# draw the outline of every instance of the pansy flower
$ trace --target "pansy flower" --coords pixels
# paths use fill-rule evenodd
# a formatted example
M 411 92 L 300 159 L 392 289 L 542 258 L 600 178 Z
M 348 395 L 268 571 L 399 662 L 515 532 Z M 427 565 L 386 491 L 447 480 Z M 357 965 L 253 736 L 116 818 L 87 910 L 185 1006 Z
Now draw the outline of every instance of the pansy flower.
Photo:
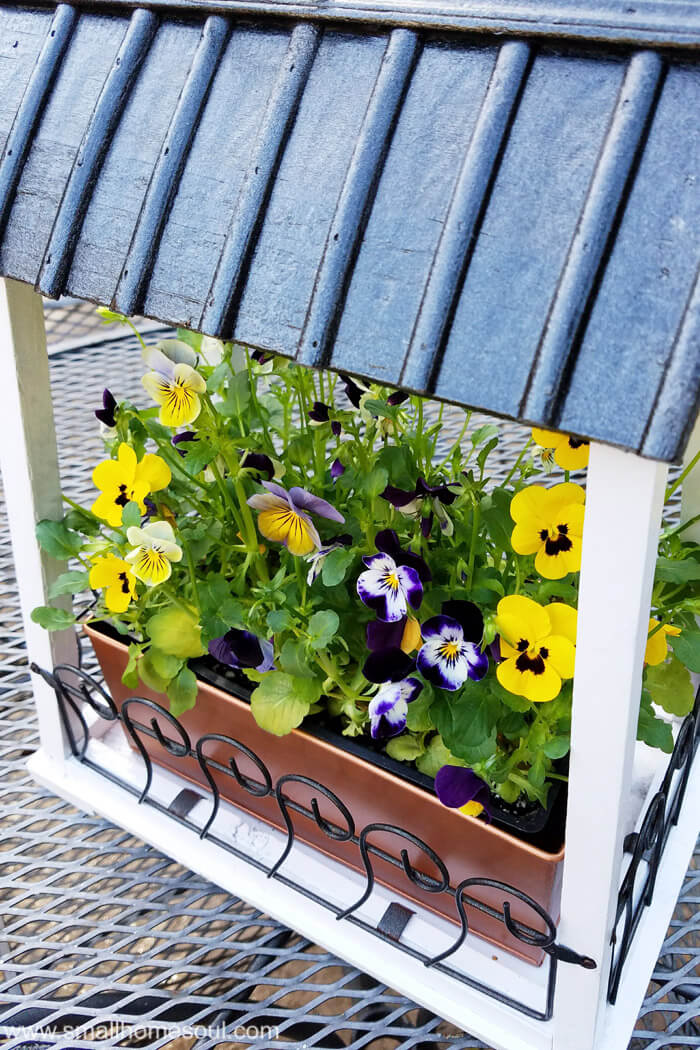
M 104 599 L 106 607 L 112 612 L 119 613 L 125 612 L 130 603 L 136 596 L 136 579 L 128 561 L 111 554 L 96 561 L 89 573 L 89 584 L 92 589 L 104 589 Z
M 116 425 L 116 414 L 118 406 L 117 402 L 109 389 L 105 388 L 103 392 L 103 405 L 101 409 L 95 410 L 95 416 L 106 428 L 113 429 Z
M 546 451 L 552 449 L 555 462 L 564 470 L 569 471 L 584 469 L 588 464 L 591 442 L 562 433 L 554 432 L 539 428 L 532 428 L 532 437 L 536 444 Z
M 306 560 L 311 564 L 307 574 L 307 584 L 311 585 L 315 579 L 319 576 L 322 570 L 325 560 L 332 551 L 352 545 L 352 537 L 348 534 L 342 534 L 335 537 L 330 543 L 317 549 L 306 556 Z
M 142 379 L 142 383 L 147 392 L 160 407 L 159 422 L 167 427 L 177 427 L 192 423 L 198 416 L 201 408 L 200 395 L 206 391 L 206 384 L 203 378 L 194 368 L 198 357 L 190 346 L 179 340 L 162 340 L 157 346 L 143 351 L 143 358 L 151 370 Z
M 309 514 L 314 514 L 327 519 L 343 523 L 345 518 L 326 501 L 299 487 L 293 487 L 288 491 L 274 482 L 265 481 L 261 484 L 267 489 L 266 493 L 255 494 L 247 500 L 248 505 L 259 511 L 258 527 L 262 535 L 270 541 L 282 543 L 293 555 L 304 556 L 321 547 L 321 540 Z
M 511 516 L 516 523 L 510 540 L 516 553 L 523 555 L 535 554 L 535 569 L 546 579 L 559 580 L 569 573 L 580 571 L 581 563 L 585 491 L 580 485 L 568 482 L 549 488 L 532 485 L 518 492 L 511 501 L 510 510 Z
M 219 662 L 235 669 L 251 668 L 263 673 L 274 668 L 273 649 L 272 642 L 261 638 L 246 630 L 231 628 L 222 636 L 212 640 L 209 644 L 208 651 Z
M 171 470 L 161 457 L 147 452 L 139 462 L 133 449 L 125 443 L 120 443 L 116 460 L 110 459 L 103 461 L 95 467 L 92 477 L 93 483 L 101 492 L 91 507 L 93 513 L 114 528 L 118 528 L 122 523 L 122 512 L 127 503 L 133 501 L 137 503 L 141 512 L 145 511 L 145 497 L 151 492 L 165 488 L 171 481 Z
M 403 679 L 417 668 L 415 658 L 409 655 L 421 645 L 421 630 L 419 622 L 410 616 L 397 621 L 371 621 L 366 628 L 367 646 L 370 652 L 363 667 L 363 674 L 367 680 L 374 683 L 395 682 Z
M 380 619 L 386 621 L 395 621 L 403 619 L 407 613 L 408 607 L 419 608 L 423 595 L 423 589 L 420 577 L 416 570 L 407 565 L 399 565 L 390 554 L 381 552 L 375 555 L 362 558 L 367 570 L 359 575 L 357 582 L 357 592 L 363 603 L 374 609 Z
M 424 677 L 435 685 L 449 691 L 454 691 L 460 688 L 468 678 L 479 682 L 488 671 L 488 657 L 479 647 L 483 634 L 483 616 L 472 602 L 456 601 L 443 603 L 442 614 L 431 618 L 422 624 L 421 630 L 424 641 L 417 657 L 417 667 Z
M 448 807 L 458 809 L 463 813 L 469 816 L 478 816 L 483 813 L 490 822 L 490 791 L 486 783 L 471 770 L 465 767 L 450 765 L 445 765 L 438 770 L 435 779 L 435 791 L 442 804 Z
M 261 475 L 267 475 L 267 480 L 271 480 L 275 474 L 275 463 L 268 454 L 249 451 L 244 454 L 241 462 L 241 466 L 246 469 Z
M 649 619 L 648 635 L 655 631 L 647 640 L 644 658 L 646 664 L 653 666 L 663 663 L 668 655 L 668 637 L 681 635 L 681 629 L 670 624 L 665 624 L 659 628 L 659 621 L 653 618 Z
M 400 543 L 397 533 L 392 528 L 378 531 L 375 538 L 375 545 L 378 551 L 389 554 L 398 565 L 405 565 L 415 570 L 418 574 L 422 583 L 432 582 L 432 575 L 426 562 L 421 556 L 403 548 Z
M 126 561 L 131 563 L 133 574 L 147 586 L 151 586 L 165 582 L 172 573 L 171 562 L 179 562 L 182 558 L 182 550 L 176 543 L 172 526 L 167 521 L 156 521 L 141 528 L 134 526 L 127 529 L 127 540 L 134 549 L 126 556 Z
M 500 637 L 501 662 L 497 666 L 497 680 L 508 691 L 536 703 L 550 702 L 560 693 L 562 680 L 572 678 L 574 674 L 577 614 L 575 609 L 562 603 L 554 603 L 544 606 L 523 595 L 504 596 L 498 604 L 496 622 Z
M 423 687 L 419 680 L 414 678 L 408 678 L 399 682 L 391 682 L 383 685 L 369 703 L 368 709 L 371 736 L 375 739 L 384 739 L 395 736 L 403 731 L 406 727 L 408 704 L 417 698 Z
M 345 467 L 337 457 L 331 465 L 330 472 L 332 481 L 334 482 L 345 473 Z

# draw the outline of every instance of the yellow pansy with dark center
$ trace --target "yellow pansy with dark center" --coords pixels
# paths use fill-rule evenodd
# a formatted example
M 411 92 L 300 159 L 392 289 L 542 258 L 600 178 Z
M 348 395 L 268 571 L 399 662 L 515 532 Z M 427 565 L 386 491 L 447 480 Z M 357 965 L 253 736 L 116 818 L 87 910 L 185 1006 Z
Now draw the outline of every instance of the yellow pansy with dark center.
M 668 654 L 668 637 L 681 635 L 681 629 L 670 624 L 665 624 L 660 627 L 658 621 L 652 617 L 649 621 L 648 632 L 649 637 L 646 644 L 644 662 L 652 667 L 664 662 Z
M 90 571 L 89 578 L 90 587 L 94 589 L 104 589 L 104 599 L 107 609 L 113 612 L 124 612 L 136 595 L 136 579 L 128 562 L 111 554 L 98 560 Z
M 161 457 L 147 452 L 139 462 L 133 449 L 127 443 L 120 443 L 116 460 L 106 460 L 97 465 L 93 471 L 92 480 L 101 493 L 92 505 L 92 513 L 117 529 L 122 523 L 122 510 L 131 501 L 138 503 L 140 512 L 145 513 L 145 497 L 150 493 L 165 488 L 171 481 L 171 470 Z
M 144 359 L 151 369 L 142 379 L 143 386 L 156 403 L 160 405 L 159 422 L 165 426 L 174 428 L 192 423 L 198 416 L 201 408 L 200 395 L 206 392 L 206 384 L 203 378 L 195 369 L 197 355 L 188 345 L 178 339 L 167 339 L 159 342 L 156 347 L 146 349 L 143 353 Z
M 497 677 L 502 687 L 514 694 L 523 696 L 535 703 L 549 702 L 559 694 L 563 680 L 573 677 L 574 671 L 577 612 L 572 607 L 558 602 L 543 607 L 533 600 L 521 595 L 512 595 L 501 599 L 497 609 L 496 623 L 500 636 L 500 649 L 503 660 L 497 665 Z
M 532 428 L 532 439 L 546 451 L 552 450 L 555 462 L 564 470 L 570 471 L 583 469 L 587 466 L 590 452 L 590 442 L 584 439 L 539 428 Z
M 523 555 L 535 554 L 535 568 L 545 579 L 560 579 L 569 573 L 580 571 L 581 559 L 585 492 L 581 486 L 568 482 L 549 488 L 533 485 L 522 490 L 513 497 L 510 508 L 511 516 L 516 523 L 510 540 L 516 553 Z

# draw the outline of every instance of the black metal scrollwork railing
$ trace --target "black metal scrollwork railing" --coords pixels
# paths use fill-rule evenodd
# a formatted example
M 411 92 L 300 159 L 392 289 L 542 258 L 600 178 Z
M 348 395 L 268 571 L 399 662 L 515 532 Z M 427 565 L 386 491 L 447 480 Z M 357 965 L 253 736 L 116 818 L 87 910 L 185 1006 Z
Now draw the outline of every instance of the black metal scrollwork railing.
M 613 1005 L 616 1001 L 625 962 L 645 908 L 651 904 L 661 859 L 670 833 L 678 821 L 700 735 L 700 689 L 693 710 L 681 724 L 664 778 L 659 788 L 650 801 L 639 831 L 627 836 L 624 845 L 625 852 L 632 855 L 620 887 L 611 941 L 613 947 L 608 987 L 608 1001 Z
M 205 734 L 193 743 L 186 729 L 169 711 L 150 699 L 134 696 L 123 702 L 120 711 L 99 681 L 80 668 L 61 664 L 51 673 L 33 666 L 54 688 L 73 756 L 134 796 L 138 803 L 155 808 L 192 831 L 328 909 L 338 921 L 346 921 L 358 926 L 432 968 L 536 1020 L 549 1020 L 552 1015 L 558 963 L 563 962 L 594 969 L 595 961 L 556 942 L 557 928 L 551 916 L 531 897 L 513 885 L 488 878 L 467 878 L 453 889 L 447 867 L 431 846 L 408 830 L 392 824 L 370 823 L 358 832 L 354 818 L 344 802 L 328 788 L 312 778 L 295 774 L 281 775 L 275 784 L 263 760 L 242 742 L 219 733 Z M 524 1002 L 449 965 L 470 932 L 467 908 L 472 908 L 501 923 L 518 942 L 541 950 L 547 957 L 548 974 L 541 1008 Z M 402 870 L 409 881 L 426 893 L 453 896 L 460 929 L 452 945 L 432 957 L 400 939 L 412 912 L 394 902 L 376 926 L 357 914 L 372 893 L 376 881 L 373 856 Z M 357 849 L 366 880 L 363 892 L 356 901 L 342 908 L 307 886 L 294 881 L 282 869 L 296 841 L 295 814 L 313 820 L 323 834 L 336 841 L 352 843 Z M 223 801 L 215 773 L 231 778 L 242 791 L 259 798 L 275 798 L 287 834 L 282 853 L 272 865 L 267 865 L 216 834 L 214 826 Z M 143 738 L 155 739 L 172 758 L 196 760 L 206 781 L 211 809 L 203 823 L 196 825 L 189 815 L 195 804 L 205 797 L 188 787 L 167 807 L 152 794 L 154 768 Z M 86 707 L 108 722 L 120 722 L 141 758 L 146 776 L 142 787 L 134 785 L 97 763 L 88 752 L 90 736 Z M 507 898 L 499 910 L 473 895 L 474 889 L 494 890 L 519 902 L 531 910 L 533 925 L 514 918 Z M 427 858 L 438 877 L 426 876 L 410 862 L 407 846 Z M 314 792 L 308 806 L 288 796 L 287 787 L 299 783 Z M 400 846 L 397 857 L 371 839 L 379 834 L 395 836 Z M 232 748 L 227 763 L 213 757 L 206 752 L 213 743 Z M 333 808 L 332 820 L 319 811 L 319 797 Z M 244 774 L 238 762 L 243 756 L 253 768 Z M 165 733 L 158 719 L 168 727 Z M 545 929 L 534 928 L 540 922 Z

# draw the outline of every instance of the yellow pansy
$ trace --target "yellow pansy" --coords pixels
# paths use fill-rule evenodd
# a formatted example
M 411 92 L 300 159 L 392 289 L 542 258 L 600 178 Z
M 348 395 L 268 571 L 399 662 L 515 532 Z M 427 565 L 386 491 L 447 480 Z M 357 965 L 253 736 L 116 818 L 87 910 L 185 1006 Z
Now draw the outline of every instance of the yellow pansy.
M 590 451 L 590 442 L 582 439 L 540 428 L 532 428 L 532 439 L 545 450 L 553 450 L 554 460 L 563 470 L 571 471 L 585 468 L 588 463 Z
M 159 420 L 161 424 L 173 428 L 192 423 L 198 416 L 201 408 L 200 395 L 206 391 L 206 384 L 203 378 L 193 367 L 198 358 L 191 348 L 179 340 L 163 340 L 154 348 L 148 348 L 143 354 L 144 359 L 151 369 L 142 379 L 142 383 L 147 392 L 160 407 Z
M 320 536 L 308 514 L 312 513 L 327 519 L 343 523 L 345 518 L 326 501 L 303 489 L 295 486 L 287 490 L 274 482 L 262 481 L 262 485 L 267 491 L 263 493 L 256 493 L 247 500 L 247 504 L 258 511 L 258 529 L 266 539 L 283 544 L 294 556 L 306 556 L 321 549 Z
M 572 572 L 580 571 L 581 559 L 585 492 L 581 486 L 568 482 L 549 488 L 533 485 L 522 490 L 513 497 L 510 507 L 511 516 L 516 523 L 511 539 L 514 551 L 522 555 L 535 554 L 535 568 L 544 578 L 557 580 Z
M 92 477 L 93 483 L 102 492 L 92 505 L 92 513 L 106 522 L 112 527 L 117 528 L 122 524 L 122 513 L 124 506 L 131 501 L 137 502 L 141 513 L 145 512 L 144 498 L 151 492 L 165 488 L 171 481 L 171 470 L 161 457 L 148 453 L 139 462 L 133 449 L 127 443 L 120 443 L 117 460 L 108 459 L 95 466 Z
M 136 579 L 128 561 L 111 554 L 96 561 L 90 571 L 89 578 L 90 587 L 94 589 L 104 589 L 104 599 L 107 609 L 113 612 L 120 613 L 125 611 L 136 596 Z
M 655 634 L 648 638 L 645 651 L 644 662 L 650 666 L 654 666 L 663 663 L 666 659 L 668 652 L 668 636 L 677 636 L 681 634 L 681 628 L 666 624 L 656 631 L 660 621 L 652 618 L 649 621 L 648 634 L 655 630 Z
M 420 625 L 417 620 L 411 617 L 407 617 L 400 645 L 401 650 L 406 653 L 410 653 L 421 646 L 422 640 Z
M 505 596 L 498 604 L 496 622 L 500 637 L 500 649 L 503 660 L 497 666 L 497 680 L 508 691 L 537 703 L 550 702 L 560 693 L 563 679 L 571 679 L 574 673 L 577 612 L 572 607 L 557 602 L 543 607 L 530 598 L 520 595 Z
M 484 812 L 484 807 L 481 803 L 474 801 L 470 801 L 463 806 L 459 807 L 459 811 L 467 816 L 476 817 Z
M 133 574 L 149 587 L 165 582 L 172 573 L 171 562 L 179 562 L 182 558 L 182 549 L 176 544 L 172 527 L 167 521 L 156 521 L 142 527 L 130 527 L 127 531 L 127 539 L 134 549 L 125 557 L 131 565 Z

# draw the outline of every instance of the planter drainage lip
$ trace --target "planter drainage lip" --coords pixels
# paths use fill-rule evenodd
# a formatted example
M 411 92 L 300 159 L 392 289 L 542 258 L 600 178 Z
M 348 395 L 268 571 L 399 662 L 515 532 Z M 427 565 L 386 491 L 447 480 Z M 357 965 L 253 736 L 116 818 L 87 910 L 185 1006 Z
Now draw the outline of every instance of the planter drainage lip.
M 10 132 L 0 162 L 0 273 L 30 284 L 52 299 L 64 294 L 249 345 L 506 417 L 608 443 L 665 462 L 679 462 L 700 403 L 700 372 L 695 366 L 700 285 L 691 230 L 700 218 L 697 189 L 689 179 L 700 145 L 700 70 L 697 53 L 700 25 L 696 4 L 585 0 L 579 5 L 495 0 L 480 6 L 382 0 L 374 6 L 333 1 L 312 14 L 302 3 L 161 1 L 140 9 L 134 0 L 56 5 L 23 0 L 0 8 L 0 44 L 13 58 L 13 86 L 2 117 Z M 211 189 L 210 152 L 218 146 L 232 159 Z M 71 88 L 85 67 L 93 74 L 79 94 Z M 134 129 L 148 122 L 149 143 L 136 142 Z M 121 188 L 127 179 L 134 190 L 126 203 Z M 610 346 L 615 346 L 616 369 L 608 368 Z M 522 224 L 521 215 L 540 215 L 541 221 Z

